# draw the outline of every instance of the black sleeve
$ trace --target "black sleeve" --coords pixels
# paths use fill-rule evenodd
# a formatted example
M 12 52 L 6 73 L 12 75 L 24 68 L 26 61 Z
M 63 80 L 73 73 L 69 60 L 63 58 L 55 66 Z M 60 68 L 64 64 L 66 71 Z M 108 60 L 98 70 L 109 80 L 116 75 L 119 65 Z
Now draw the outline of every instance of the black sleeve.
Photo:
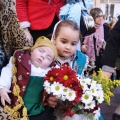
M 101 63 L 102 61 L 102 65 L 106 65 L 111 67 L 115 67 L 115 62 L 118 56 L 120 48 L 120 20 L 118 20 L 118 21 L 114 27 L 111 31 L 109 35 L 109 39 L 108 37 L 106 48 L 103 55 L 102 59 Z
M 109 36 L 110 30 L 110 29 L 109 25 L 105 23 L 103 26 L 104 28 L 104 40 L 107 42 Z

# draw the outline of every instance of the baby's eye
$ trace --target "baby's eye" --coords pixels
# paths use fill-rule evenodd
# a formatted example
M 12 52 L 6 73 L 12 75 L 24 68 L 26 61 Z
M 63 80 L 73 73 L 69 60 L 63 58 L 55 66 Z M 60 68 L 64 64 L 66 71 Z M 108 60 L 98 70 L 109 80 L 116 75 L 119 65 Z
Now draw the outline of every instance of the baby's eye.
M 52 61 L 52 58 L 49 56 L 47 56 L 47 59 L 50 61 Z
M 43 50 L 41 49 L 38 50 L 41 52 L 43 52 Z

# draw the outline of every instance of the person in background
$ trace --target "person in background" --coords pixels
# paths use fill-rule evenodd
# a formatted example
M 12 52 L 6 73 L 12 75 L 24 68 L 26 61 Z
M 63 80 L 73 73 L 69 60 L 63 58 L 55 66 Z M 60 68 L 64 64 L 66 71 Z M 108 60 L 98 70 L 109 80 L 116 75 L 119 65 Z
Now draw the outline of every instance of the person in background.
M 109 18 L 109 20 L 110 22 L 113 18 L 114 17 L 110 14 L 108 18 Z
M 108 41 L 106 45 L 106 47 L 104 53 L 102 57 L 102 62 L 101 60 L 102 64 L 102 71 L 103 77 L 106 76 L 109 78 L 111 77 L 112 73 L 114 73 L 115 69 L 115 63 L 120 51 L 120 19 L 119 19 L 113 28 L 110 32 L 109 37 L 107 41 Z M 113 120 L 120 120 L 120 105 L 118 105 L 116 109 L 114 114 L 113 115 Z
M 117 18 L 115 16 L 109 23 L 110 29 L 112 29 L 116 23 L 117 22 Z
M 109 21 L 107 15 L 105 14 L 103 14 L 103 19 L 105 24 L 109 25 Z
M 92 34 L 88 36 L 85 36 L 84 40 L 83 41 L 81 50 L 88 55 L 90 63 L 90 65 L 95 65 L 96 67 L 95 66 L 95 71 L 98 71 L 100 67 L 101 68 L 102 67 L 101 64 L 100 59 L 101 61 L 101 57 L 103 53 L 103 51 L 105 47 L 106 41 L 107 43 L 107 39 L 109 32 L 109 26 L 105 24 L 104 25 L 103 15 L 103 11 L 99 8 L 94 8 L 92 9 L 91 9 L 90 13 L 92 16 L 94 20 L 96 29 L 95 33 Z
M 43 92 L 44 88 L 43 85 L 44 81 L 43 79 L 46 73 L 50 70 L 50 66 L 52 62 L 56 59 L 57 55 L 57 51 L 55 46 L 50 40 L 43 36 L 40 36 L 36 41 L 34 45 L 34 46 L 20 50 L 15 51 L 14 55 L 10 58 L 9 64 L 7 66 L 3 67 L 0 78 L 0 92 L 1 102 L 4 107 L 5 111 L 9 112 L 6 115 L 4 111 L 0 106 L 0 111 L 4 112 L 0 112 L 0 113 L 4 119 L 10 119 L 8 118 L 13 116 L 14 120 L 19 118 L 19 113 L 17 117 L 16 113 L 22 111 L 23 117 L 23 118 L 27 117 L 31 120 L 49 120 L 55 120 L 55 116 L 53 114 L 54 110 L 53 109 L 57 104 L 57 99 L 54 99 L 54 97 L 49 97 L 46 104 L 50 104 L 43 107 L 42 103 L 42 99 L 44 99 Z
M 36 42 L 34 41 L 40 36 L 45 36 L 49 38 L 51 38 L 51 33 L 52 35 L 53 28 L 56 22 L 58 22 L 59 18 L 58 13 L 59 15 L 59 10 L 65 3 L 65 1 L 63 0 L 16 0 L 16 8 L 17 14 L 21 27 L 23 28 L 27 38 L 32 42 L 32 41 Z
M 113 79 L 119 79 L 120 75 L 120 53 L 115 63 L 115 68 L 116 66 L 115 72 L 112 74 L 111 79 L 115 80 Z M 118 19 L 115 17 L 109 22 L 110 30 L 112 30 Z
M 22 28 L 21 28 L 19 23 L 18 20 L 16 12 L 16 7 L 15 0 L 0 0 L 0 74 L 1 72 L 2 67 L 3 67 L 8 63 L 10 58 L 13 54 L 15 50 L 20 49 L 21 49 L 26 46 L 30 46 L 34 44 L 29 43 L 29 41 L 30 40 L 26 39 L 25 33 L 24 33 Z
M 88 18 L 89 10 L 92 8 L 93 4 L 93 0 L 66 0 L 66 5 L 64 5 L 64 6 L 60 8 L 60 12 L 59 14 L 60 20 L 72 20 L 72 21 L 77 23 L 78 27 L 80 28 L 81 34 L 80 40 L 82 40 L 82 38 L 88 31 L 85 30 L 88 30 L 83 28 L 86 26 L 83 26 L 83 22 L 81 22 L 82 13 L 84 12 L 82 12 L 84 9 L 85 13 L 85 15 L 86 13 Z M 80 51 L 81 49 L 81 41 L 79 41 L 79 45 L 78 43 L 77 48 L 79 48 Z M 93 28 L 91 26 L 93 25 L 90 25 L 91 30 Z M 92 30 L 89 31 L 91 32 L 92 32 Z

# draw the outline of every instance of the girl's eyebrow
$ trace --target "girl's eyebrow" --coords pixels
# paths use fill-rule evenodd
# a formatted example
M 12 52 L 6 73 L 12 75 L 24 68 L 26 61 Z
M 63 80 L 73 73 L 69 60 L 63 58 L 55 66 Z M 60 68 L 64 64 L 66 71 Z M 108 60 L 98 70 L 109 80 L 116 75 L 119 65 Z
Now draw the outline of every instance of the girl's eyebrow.
M 68 39 L 62 38 L 59 39 L 68 41 Z M 74 42 L 78 43 L 80 41 L 71 41 Z
M 68 39 L 62 38 L 59 39 L 63 40 L 67 40 Z
M 78 43 L 80 41 L 74 41 L 72 42 Z

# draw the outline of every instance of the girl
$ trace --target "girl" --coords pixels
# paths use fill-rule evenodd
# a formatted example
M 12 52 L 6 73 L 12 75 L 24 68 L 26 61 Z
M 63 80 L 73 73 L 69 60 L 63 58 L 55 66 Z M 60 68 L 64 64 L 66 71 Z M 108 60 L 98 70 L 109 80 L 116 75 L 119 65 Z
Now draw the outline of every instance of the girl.
M 77 73 L 82 75 L 83 72 L 86 64 L 87 63 L 87 59 L 86 55 L 85 55 L 78 50 L 76 49 L 80 49 L 78 45 L 79 43 L 79 38 L 80 34 L 79 29 L 77 25 L 77 24 L 70 20 L 62 20 L 64 21 L 60 21 L 54 31 L 52 38 L 52 40 L 56 46 L 58 52 L 58 56 L 56 61 L 55 62 L 56 64 L 60 66 L 62 64 L 68 62 L 71 67 L 76 70 Z
M 71 67 L 72 68 L 76 70 L 77 74 L 80 74 L 81 76 L 85 75 L 83 74 L 88 62 L 87 56 L 83 54 L 83 53 L 78 50 L 77 51 L 77 47 L 79 40 L 80 33 L 77 24 L 70 20 L 62 20 L 64 21 L 60 21 L 55 28 L 54 32 L 53 33 L 52 40 L 56 46 L 58 52 L 58 56 L 56 62 L 55 60 L 55 65 L 59 65 L 60 66 L 62 64 L 67 62 Z M 88 119 L 84 116 L 75 114 L 73 117 L 69 117 L 67 116 L 63 118 L 62 117 L 58 117 L 59 115 L 58 116 L 57 114 L 58 120 L 73 120 L 73 119 L 77 120 L 84 119 L 82 120 L 86 120 Z M 102 120 L 101 118 L 100 120 Z

